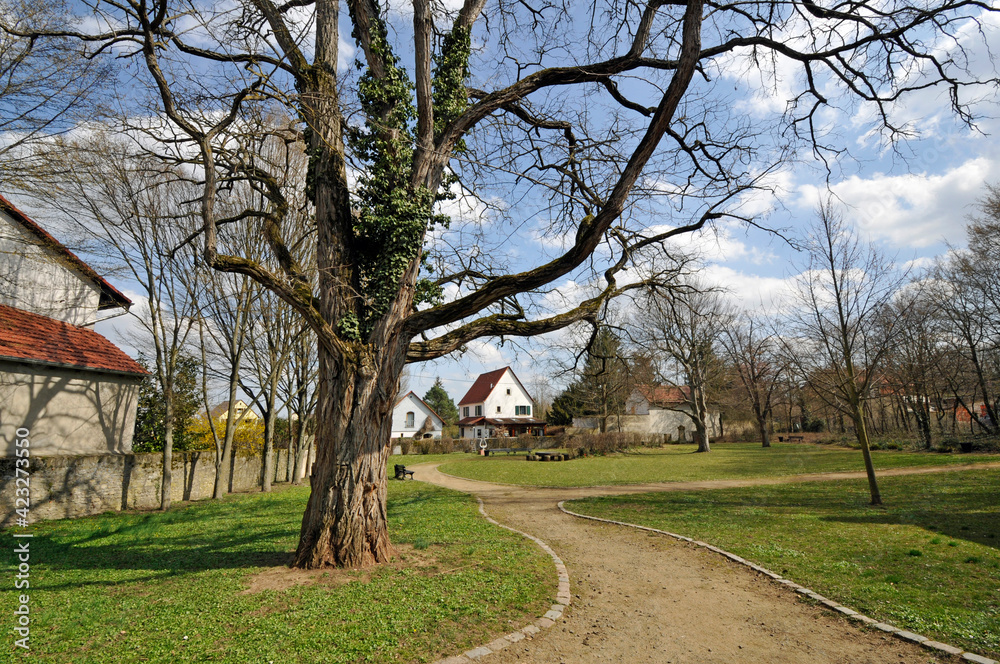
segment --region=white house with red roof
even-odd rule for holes
[[[692,419],[691,391],[689,386],[649,385],[637,385],[625,401],[625,414],[618,418],[612,417],[607,424],[608,430],[618,430],[630,432],[664,434],[669,435],[673,441],[686,442],[693,440],[694,425]],[[721,415],[718,409],[709,404],[708,430],[710,439],[722,435]],[[581,429],[599,429],[599,419],[595,417],[573,417],[573,427]]]
[[[20,429],[29,431],[31,456],[53,456],[131,453],[139,386],[147,371],[103,336],[90,329],[97,320],[100,311],[128,310],[132,302],[4,197],[0,196],[0,435],[3,456],[15,456],[15,440]]]
[[[391,438],[440,438],[445,423],[441,417],[422,399],[411,391],[397,400],[393,410]]]
[[[534,401],[509,366],[480,375],[458,405],[460,417],[458,424],[461,438],[490,438],[523,435],[544,435],[546,421],[534,417]]]

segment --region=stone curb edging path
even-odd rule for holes
[[[438,660],[432,664],[462,664],[477,660],[507,647],[524,639],[529,638],[552,626],[561,618],[565,608],[571,603],[570,585],[567,568],[561,559],[547,543],[536,537],[498,522],[486,513],[483,500],[476,496],[479,506],[479,511],[488,522],[515,533],[533,541],[552,558],[558,575],[558,586],[555,604],[539,619],[521,629],[503,636],[485,645],[469,650],[462,654]]]
[[[880,622],[822,596],[771,571],[734,554],[704,542],[664,530],[576,513],[564,507],[565,501],[559,501],[558,508],[563,512],[573,517],[627,527],[668,536],[715,552],[739,564],[746,566],[804,596],[808,597],[851,620],[857,621],[906,641],[917,644],[932,651],[952,655],[960,655],[962,660],[976,664],[1000,664],[995,660],[973,653],[951,645],[933,641],[924,636],[900,629],[888,623]],[[448,659],[437,664],[465,661]],[[525,535],[541,543],[536,538]]]

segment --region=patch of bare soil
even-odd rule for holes
[[[553,627],[490,656],[489,662],[540,664],[588,662],[647,662],[659,664],[729,663],[876,664],[958,661],[940,656],[874,630],[864,629],[797,595],[769,579],[708,550],[662,536],[622,527],[576,519],[557,510],[559,500],[595,495],[747,485],[758,482],[699,483],[575,489],[537,489],[475,482],[443,475],[432,465],[415,467],[417,479],[481,496],[492,518],[545,540],[568,565],[573,600],[562,620]]]
[[[250,595],[266,591],[284,591],[297,586],[322,585],[335,588],[353,582],[367,583],[371,578],[368,572],[355,570],[332,568],[305,570],[293,569],[284,565],[266,569],[250,578],[250,585],[239,594]],[[396,569],[404,568],[414,570],[429,575],[439,572],[439,561],[432,550],[419,550],[408,544],[403,544],[395,546],[397,554],[389,566]]]

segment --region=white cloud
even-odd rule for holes
[[[707,284],[721,287],[727,289],[727,297],[734,306],[747,312],[776,311],[787,307],[790,297],[795,293],[795,277],[769,277],[742,272],[723,265],[713,264],[705,267],[700,274]]]
[[[939,175],[911,174],[892,176],[879,173],[867,178],[853,176],[833,186],[832,192],[847,205],[845,216],[877,239],[887,239],[897,247],[928,247],[944,240],[955,241],[961,239],[966,217],[975,202],[983,193],[983,183],[1000,180],[1000,160],[979,156]],[[799,204],[805,208],[814,208],[825,194],[825,190],[812,185],[800,187]]]

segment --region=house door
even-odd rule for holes
[[[684,426],[680,425],[678,428],[678,441],[682,443],[687,441],[686,436],[686,431]]]

